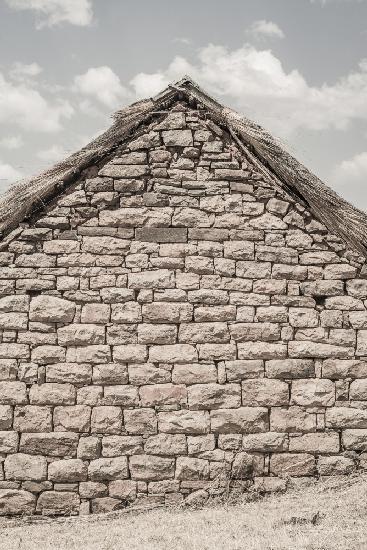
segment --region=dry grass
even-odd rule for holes
[[[362,550],[367,548],[367,476],[342,480],[334,479],[317,483],[311,487],[291,490],[282,495],[273,495],[251,502],[232,505],[214,504],[201,510],[175,510],[159,509],[141,512],[122,512],[101,516],[62,519],[0,520],[0,550],[72,550],[83,549],[92,550],[254,550]]]

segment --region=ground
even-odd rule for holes
[[[52,519],[0,519],[0,550],[78,550],[82,548],[87,550],[244,550],[360,550],[367,548],[367,476],[349,478],[336,478],[315,482],[311,486],[294,488],[281,495],[272,495],[247,502],[232,504],[215,503],[200,510],[158,509],[148,511],[118,512],[101,516],[87,516],[76,518]]]

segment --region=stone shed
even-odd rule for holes
[[[75,514],[113,510],[129,504],[199,502],[229,486],[242,491],[254,484],[260,491],[277,490],[308,477],[347,474],[366,467],[367,435],[367,326],[366,215],[345,202],[280,147],[262,128],[216,102],[186,77],[152,99],[143,100],[117,113],[112,127],[85,148],[38,177],[10,189],[0,203],[0,514]]]

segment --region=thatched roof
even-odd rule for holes
[[[101,160],[119,144],[131,136],[135,129],[157,111],[164,110],[177,99],[185,99],[202,104],[206,109],[214,122],[227,128],[244,152],[249,151],[260,169],[267,174],[277,186],[284,189],[303,204],[333,233],[337,235],[352,249],[367,257],[367,214],[356,208],[339,196],[285,150],[278,141],[259,125],[214,100],[189,78],[185,77],[180,81],[167,87],[164,91],[153,98],[140,101],[116,113],[113,125],[104,133],[81,150],[37,176],[22,181],[12,186],[0,199],[0,232],[3,237],[34,211],[39,208],[77,178],[84,169]]]

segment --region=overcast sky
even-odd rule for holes
[[[281,139],[287,148],[328,184],[360,208],[367,210],[367,0],[19,0],[0,0],[0,192],[18,179],[36,173],[84,145],[108,126],[112,112],[140,98],[154,95],[171,82],[188,74],[219,100],[260,123]]]

